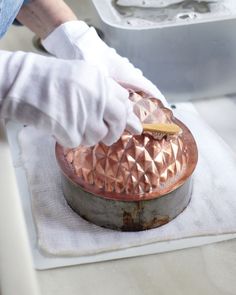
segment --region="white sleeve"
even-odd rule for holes
[[[64,145],[74,147],[81,143],[87,145],[92,145],[101,140],[109,145],[118,139],[125,127],[131,129],[133,132],[140,133],[142,129],[140,123],[131,110],[131,105],[128,99],[128,92],[112,80],[103,76],[99,70],[83,61],[71,61],[47,57],[31,53],[17,52],[13,53],[4,51],[0,51],[0,117],[14,119],[20,122],[33,125],[48,132],[56,136],[57,140]]]

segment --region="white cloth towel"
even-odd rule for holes
[[[54,155],[54,141],[50,138],[38,133],[31,127],[24,128],[19,135],[19,140],[22,151],[21,159],[25,169],[31,194],[32,209],[38,236],[38,245],[41,250],[48,255],[80,256],[112,251],[155,242],[192,237],[236,232],[236,157],[230,148],[201,118],[190,103],[184,103],[177,106],[177,115],[190,129],[194,135],[198,145],[199,153],[199,161],[194,175],[192,199],[188,207],[175,219],[169,223],[156,229],[139,232],[119,232],[102,228],[87,222],[70,209],[65,200],[62,193],[60,173]]]

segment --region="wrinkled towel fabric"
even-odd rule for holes
[[[119,232],[99,227],[86,221],[76,214],[67,204],[63,196],[60,172],[54,154],[54,140],[37,132],[31,127],[23,128],[19,134],[19,142],[22,150],[21,161],[27,175],[27,179],[31,194],[32,211],[37,232],[38,248],[49,255],[64,256],[79,256],[95,254],[138,246],[160,241],[166,241],[183,238],[236,232],[236,160],[235,155],[230,148],[202,119],[190,103],[177,104],[177,117],[187,125],[195,137],[199,151],[199,159],[197,167],[194,173],[192,198],[190,204],[179,216],[169,223],[159,228],[140,232]]]

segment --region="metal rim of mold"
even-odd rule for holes
[[[178,188],[170,193],[151,200],[129,201],[119,201],[106,199],[86,191],[74,183],[64,175],[62,175],[62,185],[65,198],[69,206],[84,219],[99,226],[115,230],[124,231],[140,231],[155,228],[163,225],[169,222],[179,215],[188,205],[190,201],[192,192],[192,177],[190,177]]]

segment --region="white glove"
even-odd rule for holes
[[[84,60],[100,68],[104,74],[120,82],[123,82],[137,87],[147,91],[155,97],[160,99],[164,105],[169,106],[165,98],[153,83],[144,77],[141,71],[133,66],[128,59],[120,56],[116,51],[105,44],[98,36],[94,28],[90,27],[83,21],[71,21],[63,24],[56,28],[47,38],[41,42],[47,51],[60,58],[69,59],[79,59]]]
[[[32,53],[28,54],[21,52],[12,53],[4,51],[0,51],[0,117],[14,119],[25,124],[30,124],[42,129],[55,136],[59,143],[67,147],[75,147],[80,144],[87,145],[93,145],[101,141],[108,145],[113,143],[118,140],[125,128],[132,133],[138,134],[142,132],[141,124],[138,118],[133,114],[132,104],[128,98],[128,91],[123,88],[110,78],[104,77],[99,70],[83,61],[74,61],[72,64],[70,61],[37,55]]]

